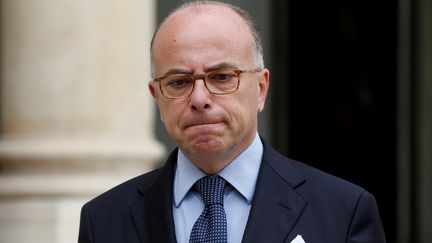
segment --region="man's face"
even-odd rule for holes
[[[161,113],[161,118],[168,132],[188,158],[197,163],[210,163],[214,160],[225,160],[229,162],[241,153],[252,142],[257,129],[257,113],[263,109],[268,87],[269,70],[265,69],[257,73],[244,73],[240,75],[240,85],[238,90],[233,93],[224,95],[216,95],[209,93],[204,84],[203,80],[196,80],[195,87],[191,95],[180,99],[168,99],[163,96],[157,84],[150,81],[149,88],[157,103]],[[251,34],[242,19],[230,10],[224,9],[219,9],[208,12],[195,12],[187,10],[176,14],[167,21],[161,28],[154,42],[153,51],[153,61],[156,78],[177,73],[198,75],[221,68],[230,68],[248,70],[256,68],[253,62],[251,47]]]

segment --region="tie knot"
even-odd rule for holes
[[[201,194],[202,198],[203,201],[205,205],[219,204],[223,205],[224,197],[224,192],[226,181],[222,178],[219,176],[206,176],[196,181],[195,186],[196,190]]]

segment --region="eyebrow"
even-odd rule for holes
[[[205,72],[207,72],[220,69],[230,68],[237,69],[237,65],[233,64],[234,63],[223,62],[221,63],[219,63],[215,65],[211,66],[207,68],[205,68]]]
[[[191,71],[185,69],[179,68],[174,68],[172,69],[171,69],[163,75],[164,77],[175,74],[191,74]]]
[[[237,69],[237,66],[234,64],[226,62],[222,62],[215,65],[208,67],[203,70],[206,72],[208,72],[220,69],[230,68]],[[175,74],[189,74],[193,73],[189,70],[181,68],[172,68],[163,75],[163,77],[164,77]]]

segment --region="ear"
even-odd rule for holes
[[[260,73],[259,88],[258,112],[261,112],[264,108],[267,95],[269,86],[269,80],[270,73],[268,69],[264,68]]]
[[[158,96],[159,94],[157,90],[158,88],[156,82],[152,81],[149,81],[148,86],[150,92],[156,103],[158,104]]]

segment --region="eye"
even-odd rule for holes
[[[236,79],[236,75],[234,72],[230,71],[218,71],[214,73],[211,73],[208,78],[213,81],[216,82],[228,82],[232,81]]]
[[[165,83],[166,88],[179,89],[186,87],[188,87],[192,82],[192,80],[188,77],[183,76],[179,77],[167,77]]]

